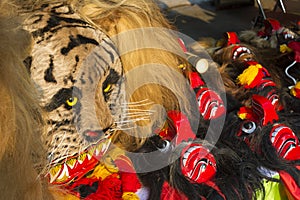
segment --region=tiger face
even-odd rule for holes
[[[122,85],[123,79],[123,69],[117,53],[112,43],[106,35],[83,20],[68,6],[60,4],[44,5],[26,20],[24,27],[32,34],[34,41],[33,49],[31,56],[27,58],[25,63],[40,94],[40,98],[41,105],[47,114],[47,119],[44,138],[48,153],[49,163],[56,165],[63,162],[67,158],[78,155],[92,145],[109,137],[115,131],[116,122],[122,121],[122,106],[124,103],[124,98]]]

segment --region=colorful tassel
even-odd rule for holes
[[[283,45],[280,45],[280,52],[283,53],[292,53],[290,52],[294,51],[285,44],[281,44]]]
[[[251,65],[246,69],[244,70],[242,74],[240,74],[237,78],[237,83],[242,85],[246,88],[252,88],[256,86],[257,85],[256,82],[261,80],[264,77],[263,68],[260,64],[255,64],[257,65]]]
[[[291,95],[293,95],[295,97],[300,99],[300,81],[299,81],[295,84],[296,85],[292,87],[290,91]]]
[[[240,119],[245,120],[252,120],[254,118],[253,115],[252,109],[248,107],[243,106],[242,108],[241,106],[237,114]]]
[[[139,200],[140,199],[137,194],[136,194],[132,192],[124,192],[122,196],[122,199],[125,200]]]

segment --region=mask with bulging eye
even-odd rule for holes
[[[243,140],[248,146],[251,146],[250,142],[252,137],[254,136],[255,131],[259,128],[256,122],[249,120],[244,120],[246,121],[242,122],[241,127],[239,130],[239,133],[238,131],[237,136]]]
[[[241,130],[237,135],[239,137],[246,137],[254,133],[257,128],[257,126],[255,122],[254,121],[246,120],[246,121],[242,123]]]

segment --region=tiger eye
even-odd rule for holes
[[[102,91],[104,91],[104,93],[108,93],[111,89],[112,85],[110,84],[108,84],[106,88]]]
[[[68,106],[72,106],[71,107],[76,105],[78,101],[78,98],[76,97],[73,97],[69,98],[66,102]]]

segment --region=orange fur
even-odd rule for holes
[[[129,151],[135,151],[143,145],[149,135],[156,129],[162,127],[165,122],[164,116],[166,111],[173,110],[180,110],[186,114],[191,119],[198,124],[198,118],[199,114],[197,109],[195,109],[196,103],[193,94],[186,85],[186,80],[178,66],[179,65],[186,62],[183,53],[176,36],[166,30],[172,30],[173,28],[164,17],[153,0],[115,0],[111,1],[101,0],[85,0],[81,1],[71,0],[65,0],[69,5],[85,19],[105,32],[115,43],[121,55],[121,59],[123,67],[128,79],[127,91],[132,91],[128,97],[129,103],[133,103],[147,101],[151,104],[142,104],[139,108],[143,111],[149,111],[149,113],[156,113],[149,118],[137,121],[139,126],[134,134],[134,137],[119,130],[114,136],[114,142],[123,148]],[[54,1],[44,0],[30,0],[26,1],[16,1],[30,11],[43,3],[51,3]],[[138,84],[145,78],[150,78],[146,84]],[[139,73],[132,76],[132,71],[142,69]],[[147,126],[147,129],[139,129]],[[147,66],[145,71],[143,66]]]
[[[192,118],[199,114],[194,112],[190,108],[191,103],[190,92],[184,85],[185,81],[181,71],[178,67],[184,60],[184,55],[176,37],[166,30],[172,30],[174,29],[162,14],[159,8],[153,0],[115,0],[111,1],[101,0],[86,0],[82,1],[74,0],[65,0],[75,11],[79,12],[83,18],[103,30],[114,41],[116,46],[120,52],[124,71],[129,77],[132,70],[148,64],[147,70],[139,73],[138,77],[150,77],[150,83],[140,86],[135,78],[131,76],[126,89],[133,92],[128,96],[129,102],[139,102],[147,100],[152,103],[139,107],[143,110],[149,110],[154,109],[154,105],[159,105],[166,110],[180,110],[184,111]],[[143,127],[147,126],[148,131],[142,131],[137,130],[134,137],[121,133],[115,135],[115,141],[129,151],[133,151],[139,148],[145,142],[145,138],[152,134],[154,124],[161,126],[164,121],[159,122],[159,117],[153,119],[138,120],[138,124]],[[33,8],[44,3],[53,3],[53,1],[45,0],[27,0],[20,2],[25,7]],[[151,70],[151,65],[161,67],[159,71],[155,70]],[[163,109],[155,110],[158,116],[161,116]],[[174,78],[174,73],[183,79]],[[154,30],[150,30],[146,28],[157,28]]]

